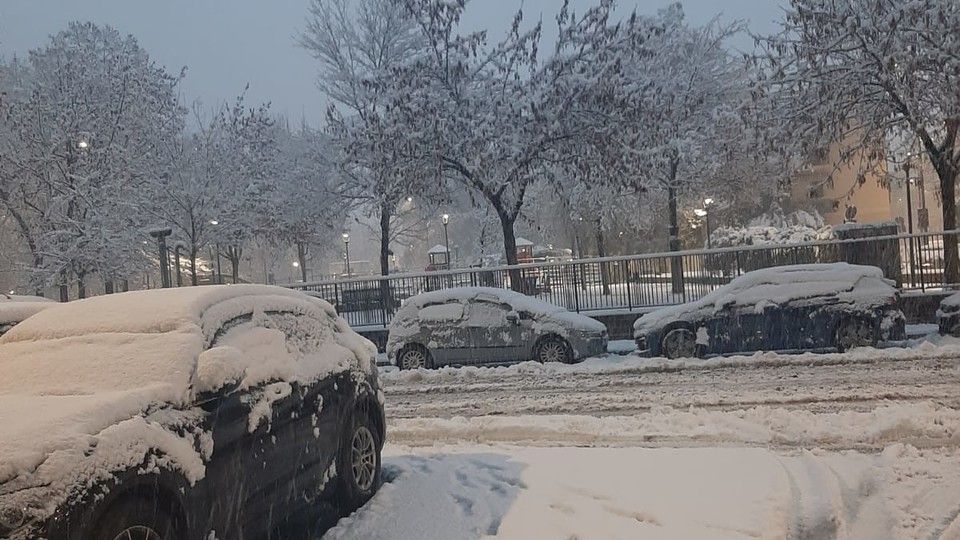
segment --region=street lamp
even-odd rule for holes
[[[216,250],[216,264],[217,280],[217,284],[221,284],[223,283],[221,263],[221,254],[219,242],[216,242],[215,246]],[[219,226],[219,221],[215,219],[212,219],[208,222],[213,226]]]
[[[347,277],[350,277],[351,273],[349,249],[349,242],[350,238],[348,233],[343,233],[342,237],[345,247],[346,271]]]
[[[447,269],[452,268],[451,259],[451,255],[449,245],[448,228],[449,218],[449,214],[443,214],[441,217],[444,229],[444,237],[446,253],[447,263]]]
[[[711,234],[711,227],[710,220],[709,209],[714,203],[714,199],[708,197],[703,200],[703,215],[700,217],[703,217],[705,222],[707,242],[707,247],[708,249],[712,247]],[[699,213],[696,215],[700,215]]]

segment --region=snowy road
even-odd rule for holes
[[[699,444],[709,441],[808,445],[812,440],[800,432],[793,441],[790,432],[777,433],[766,440],[734,434],[730,440],[700,432],[683,433],[681,429],[657,430],[643,419],[661,422],[665,416],[680,422],[709,416],[714,425],[719,419],[753,421],[756,427],[766,427],[776,416],[829,420],[867,418],[878,411],[960,411],[960,348],[925,346],[914,349],[862,350],[847,354],[781,356],[771,354],[701,361],[648,360],[634,357],[594,359],[577,366],[542,366],[531,363],[501,368],[466,368],[410,373],[385,373],[390,441],[413,445],[464,440],[509,443],[532,441],[528,429],[538,428],[538,437],[553,436],[551,442],[656,445]],[[885,440],[842,437],[833,440],[825,437],[820,443],[832,447],[882,446]],[[917,432],[917,444],[942,444],[943,436]],[[581,424],[581,434],[574,428],[558,430],[561,415],[569,425]]]
[[[384,465],[387,481],[372,502],[329,532],[328,538],[409,539],[612,539],[633,538],[960,539],[960,341],[948,340],[939,345],[919,341],[909,348],[864,349],[845,354],[759,355],[721,359],[672,361],[624,356],[591,359],[575,366],[526,364],[494,368],[456,368],[411,372],[388,371],[383,374],[389,423]]]

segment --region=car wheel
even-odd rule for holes
[[[694,358],[698,356],[696,337],[692,331],[686,328],[675,328],[667,333],[662,340],[661,345],[661,351],[664,356],[669,359],[686,358]]]
[[[351,426],[340,446],[338,457],[338,471],[341,487],[340,497],[342,514],[347,515],[358,509],[372,497],[379,486],[381,470],[381,448],[376,429],[368,417],[357,410],[351,422]]]
[[[543,363],[559,362],[568,364],[573,362],[573,356],[571,348],[567,342],[561,338],[557,337],[549,337],[542,340],[537,346],[535,356],[536,361]]]
[[[841,352],[849,351],[855,348],[875,345],[877,340],[875,334],[872,324],[867,320],[859,318],[851,318],[843,321],[839,324],[836,333],[836,348]]]
[[[164,504],[138,496],[130,496],[108,508],[90,537],[99,540],[127,540],[132,538],[142,540],[176,540],[183,537],[183,531],[179,530],[172,509],[165,508]]]
[[[431,367],[430,355],[426,348],[416,345],[411,345],[404,348],[398,356],[398,367],[403,370],[409,370],[422,368],[427,369]]]

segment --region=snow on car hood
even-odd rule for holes
[[[674,320],[691,320],[710,315],[727,306],[738,307],[755,306],[759,309],[769,305],[780,305],[800,300],[820,297],[833,296],[841,303],[864,309],[869,309],[886,303],[898,293],[894,282],[885,278],[880,268],[844,263],[781,266],[753,271],[736,278],[728,284],[718,288],[697,301],[665,308],[643,315],[634,324],[634,335],[640,337]]]

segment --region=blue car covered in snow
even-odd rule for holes
[[[848,350],[863,346],[872,346],[883,340],[905,339],[905,319],[898,307],[898,292],[893,281],[885,279],[880,268],[840,263],[773,267],[746,273],[696,301],[651,312],[639,318],[634,324],[634,336],[640,353],[671,358],[695,357],[757,351]]]

